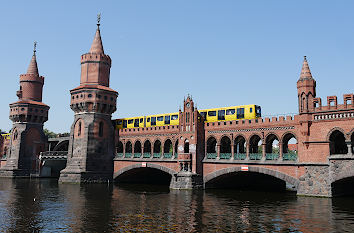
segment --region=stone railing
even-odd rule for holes
[[[54,159],[63,160],[63,159],[66,160],[67,158],[68,152],[66,151],[47,151],[45,152],[41,152],[39,158],[39,159],[43,160],[44,159],[51,159],[56,160]]]
[[[219,158],[217,153],[207,153],[204,160],[209,162],[214,161],[220,161],[218,162],[227,161],[233,161],[235,162],[240,161],[269,162],[283,162],[281,161],[288,162],[292,162],[297,161],[298,156],[296,152],[294,152],[290,151],[290,152],[282,154],[282,156],[278,153],[266,153],[264,158],[262,153],[249,153],[248,155],[245,153],[237,153],[232,156],[232,153],[220,153],[220,157]]]
[[[159,153],[117,153],[115,157],[115,159],[122,159],[135,160],[133,159],[139,160],[144,159],[149,160],[149,159],[153,160],[168,159],[166,160],[176,159],[175,157],[174,159],[173,153],[163,153],[165,154]]]
[[[314,115],[314,120],[317,121],[324,120],[341,119],[350,118],[354,118],[354,112],[345,112],[343,113],[332,113],[318,114]]]

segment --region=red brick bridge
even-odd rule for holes
[[[204,187],[216,187],[247,186],[247,182],[255,183],[258,179],[268,185],[277,182],[292,188],[300,195],[326,196],[339,195],[353,191],[354,175],[354,94],[347,94],[343,96],[344,104],[338,104],[336,95],[327,97],[327,106],[322,106],[321,98],[316,98],[316,83],[311,74],[306,58],[305,58],[300,77],[297,83],[299,106],[299,114],[294,116],[277,117],[247,120],[204,123],[190,96],[184,102],[184,109],[180,113],[180,123],[176,126],[163,126],[118,130],[116,140],[116,150],[117,154],[114,160],[114,180],[126,182],[144,179],[158,179],[159,175],[168,174],[172,179],[170,188],[190,188],[197,185],[199,179]],[[197,179],[185,180],[175,187],[179,176],[183,174],[195,174]],[[151,178],[148,172],[159,169],[160,173]],[[296,144],[297,150],[289,150],[289,141]]]

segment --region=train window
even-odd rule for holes
[[[147,118],[147,122],[150,122],[150,118]]]
[[[177,120],[178,119],[178,115],[172,115],[171,118],[171,120]]]
[[[118,125],[122,125],[123,121],[122,120],[118,120],[118,124],[117,122]]]
[[[225,110],[218,110],[218,120],[225,120]]]
[[[167,116],[166,114],[165,119],[165,124],[170,124],[170,116]]]
[[[151,117],[151,125],[156,125],[156,117]]]
[[[256,106],[256,117],[261,117],[261,107],[260,106]]]
[[[216,111],[208,111],[208,116],[216,116]]]
[[[237,117],[238,119],[243,118],[244,118],[244,108],[238,108],[237,111]]]
[[[135,119],[134,122],[134,127],[139,127],[139,119]]]
[[[254,112],[253,111],[253,108],[250,108],[250,113]]]
[[[226,111],[226,115],[234,115],[235,113],[235,109],[227,109]]]
[[[157,121],[163,121],[163,116],[158,116],[157,119]]]
[[[144,122],[143,121],[143,118],[140,118],[140,123]]]
[[[129,119],[131,120],[128,120],[128,124],[132,124],[133,123],[133,119]]]
[[[123,120],[123,128],[127,128],[127,120]]]
[[[206,119],[206,114],[208,113],[204,112],[200,112],[201,116],[205,119]]]

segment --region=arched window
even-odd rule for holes
[[[246,142],[244,137],[242,136],[238,136],[235,138],[234,149],[234,153],[237,154],[245,154],[246,152]]]
[[[354,133],[352,133],[351,140],[352,153],[354,154]]]
[[[119,153],[123,153],[123,143],[120,141],[119,141],[116,148],[116,152]]]
[[[102,137],[103,137],[103,130],[104,124],[105,123],[101,122],[99,124],[99,136]]]
[[[161,153],[161,142],[158,140],[157,139],[154,143],[154,148],[153,149],[154,153],[159,153],[157,154]]]
[[[127,154],[128,153],[132,153],[132,144],[129,140],[126,144],[125,149],[125,153]]]
[[[217,143],[215,138],[214,137],[210,137],[207,141],[207,154],[212,153],[216,153],[216,143]]]
[[[149,140],[146,140],[144,143],[144,149],[143,153],[148,156],[149,155],[150,157],[151,153],[151,144]]]
[[[189,142],[187,139],[184,144],[184,153],[189,153]]]
[[[272,134],[268,135],[265,141],[266,143],[266,159],[269,160],[274,160],[278,159],[279,155],[279,141],[276,135],[275,134]]]
[[[249,143],[249,158],[252,160],[261,160],[263,155],[262,154],[262,141],[259,135],[254,135],[250,138]]]
[[[81,120],[78,125],[78,136],[82,135],[81,134],[82,126]]]
[[[338,130],[335,130],[330,136],[329,140],[330,142],[330,154],[347,154],[348,152],[348,148],[345,142],[345,138],[343,133]]]
[[[134,154],[141,154],[141,145],[140,141],[136,141],[134,145]]]

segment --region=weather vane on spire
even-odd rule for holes
[[[101,17],[101,13],[100,12],[97,16],[97,26],[100,26]]]
[[[36,53],[37,41],[34,41],[34,44],[33,55],[36,55]]]

